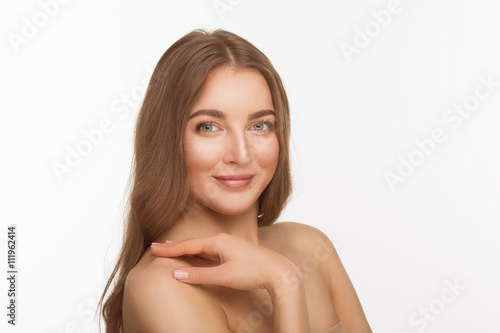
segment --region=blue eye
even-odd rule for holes
[[[253,129],[256,131],[267,131],[272,128],[273,125],[269,122],[266,121],[259,123],[253,125],[252,128]]]
[[[197,131],[208,132],[206,133],[217,131],[219,128],[215,125],[212,123],[202,123],[196,126],[196,128]]]
[[[267,129],[265,128],[267,125],[263,123],[260,123],[258,124],[253,125],[253,128],[256,130],[261,131]]]

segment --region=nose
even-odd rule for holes
[[[248,163],[251,158],[251,148],[248,139],[244,133],[231,132],[226,135],[225,140],[224,147],[223,162],[227,164],[233,163],[242,165]]]

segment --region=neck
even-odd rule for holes
[[[247,211],[240,215],[224,215],[205,207],[201,209],[195,208],[188,205],[181,216],[173,226],[159,237],[160,242],[167,240],[178,241],[189,238],[203,237],[212,236],[222,232],[238,237],[254,244],[259,245],[258,228],[258,202]]]

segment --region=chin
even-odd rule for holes
[[[248,198],[211,198],[205,206],[206,208],[222,215],[235,216],[246,214],[248,211],[253,209],[256,204],[257,198],[255,201]]]
[[[246,192],[248,193],[242,193],[238,195],[234,193],[230,194],[214,193],[211,197],[203,196],[195,196],[196,200],[196,205],[199,210],[205,208],[207,209],[223,215],[236,216],[245,214],[256,205],[258,205],[258,201],[259,197],[254,194]]]
[[[252,207],[251,205],[247,206],[242,206],[241,204],[237,206],[230,206],[226,205],[222,206],[212,206],[214,205],[207,206],[207,208],[213,211],[223,215],[233,216],[237,216],[242,215],[248,212]]]

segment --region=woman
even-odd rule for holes
[[[331,242],[325,234],[310,226],[290,222],[273,224],[280,214],[291,192],[289,160],[289,144],[290,126],[288,100],[279,76],[265,55],[243,38],[222,30],[210,33],[196,29],[180,39],[165,52],[155,69],[138,118],[135,136],[135,162],[128,220],[120,257],[103,294],[102,300],[116,275],[117,280],[102,309],[107,332],[301,332],[371,332],[356,293]]]

